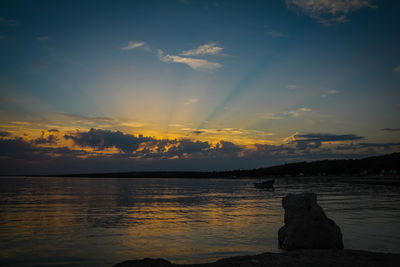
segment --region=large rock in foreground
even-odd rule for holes
[[[303,193],[301,194],[290,194],[282,199],[282,204],[285,211],[284,221],[285,225],[279,230],[278,234],[279,246],[284,249],[288,250],[301,249],[329,249],[334,248],[339,249],[343,249],[342,232],[335,222],[327,217],[322,209],[317,203],[317,196],[313,193]]]

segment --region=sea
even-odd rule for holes
[[[290,193],[313,192],[317,194],[318,202],[329,218],[333,219],[341,228],[345,248],[384,252],[400,253],[400,187],[347,184],[333,179],[314,179],[300,178],[276,179],[274,190],[255,189],[254,184],[259,179],[184,179],[148,178],[90,178],[34,177],[0,177],[0,266],[110,266],[126,260],[148,258],[163,258],[176,263],[198,263],[211,262],[226,257],[257,254],[265,252],[281,252],[278,246],[277,232],[283,225],[284,211],[281,204],[282,197]]]

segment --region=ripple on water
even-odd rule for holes
[[[85,263],[106,266],[128,259],[148,257],[161,257],[181,263],[208,262],[224,257],[273,251],[277,252],[277,231],[283,224],[283,211],[280,199],[287,194],[307,191],[317,193],[319,202],[329,217],[333,218],[341,227],[346,248],[400,253],[400,189],[382,186],[354,185],[316,180],[277,180],[274,192],[254,188],[254,180],[183,179],[57,178],[1,178],[0,183],[0,263],[17,262],[22,265],[39,264],[70,264]]]

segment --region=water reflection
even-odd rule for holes
[[[312,191],[319,194],[319,202],[329,215],[341,226],[346,248],[400,252],[400,191],[396,188],[360,186],[330,183],[319,181],[295,183],[289,180],[278,180],[275,191],[264,191],[255,189],[251,180],[155,179],[94,179],[72,178],[2,178],[0,190],[0,263],[20,263],[24,265],[31,265],[48,263],[109,265],[128,259],[148,257],[162,257],[179,263],[212,261],[226,256],[258,253],[266,251],[277,251],[277,230],[284,224],[280,198],[290,192]]]

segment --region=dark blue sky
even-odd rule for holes
[[[264,166],[293,160],[345,157],[355,157],[399,151],[400,133],[399,115],[400,107],[400,52],[399,17],[400,5],[399,1],[344,0],[208,1],[178,1],[1,1],[0,7],[0,115],[2,135],[0,149],[9,166],[26,161],[29,153],[36,155],[35,160],[46,158],[48,163],[26,167],[26,171],[55,169],[55,161],[62,163],[66,155],[84,170],[85,162],[108,160],[110,166],[104,169],[103,164],[93,163],[93,170],[136,169],[170,168],[209,169]],[[90,128],[97,129],[95,140],[87,143],[66,136],[95,133]],[[140,135],[151,137],[151,141],[133,141]],[[124,145],[132,148],[131,142],[140,142],[135,150],[126,150]],[[318,139],[308,139],[308,134],[318,134]],[[39,142],[47,138],[54,136],[51,142]],[[148,162],[149,158],[157,162],[157,166]],[[68,152],[54,151],[61,148]]]

